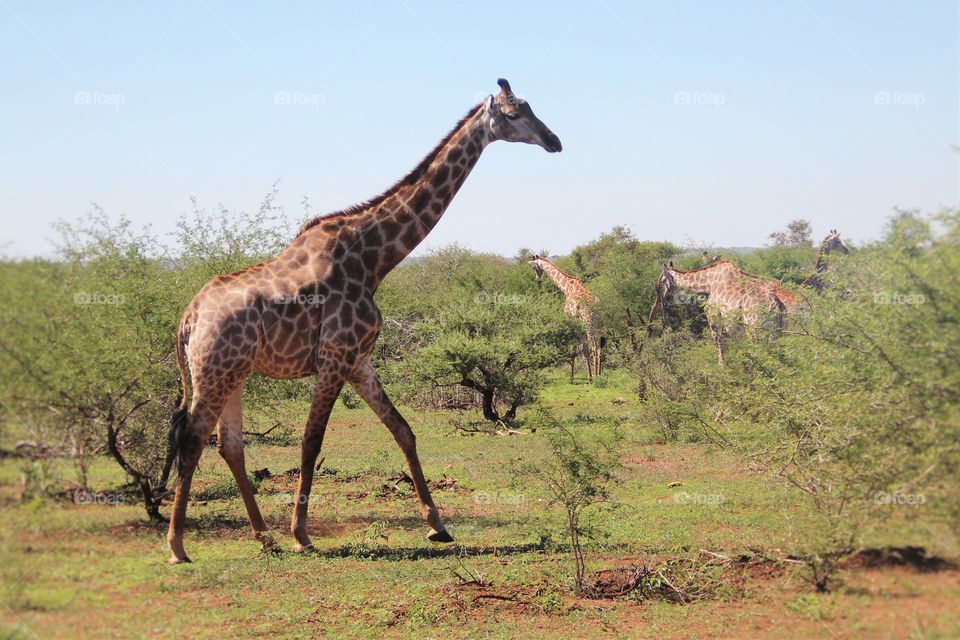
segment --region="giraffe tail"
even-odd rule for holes
[[[175,470],[179,477],[184,461],[183,438],[182,436],[187,427],[189,420],[188,397],[188,385],[187,372],[185,364],[186,326],[186,318],[184,318],[179,325],[176,339],[175,350],[181,385],[181,396],[178,408],[173,413],[170,420],[170,426],[168,436],[168,464],[175,464]]]

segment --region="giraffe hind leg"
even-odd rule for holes
[[[173,508],[168,530],[167,541],[172,554],[169,563],[174,564],[191,562],[184,549],[183,540],[188,502],[192,479],[204,447],[217,423],[229,395],[242,382],[241,378],[225,386],[208,386],[201,383],[195,385],[193,404],[176,437],[178,449],[178,478]]]
[[[246,509],[253,532],[265,551],[276,551],[279,547],[270,535],[257,504],[253,487],[246,472],[244,450],[242,438],[242,401],[243,387],[242,385],[229,397],[217,423],[217,446],[218,452],[228,465],[237,485]]]

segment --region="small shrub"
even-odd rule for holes
[[[618,432],[614,430],[609,439],[588,443],[573,430],[548,414],[540,412],[538,434],[545,438],[548,455],[546,459],[524,464],[518,470],[520,475],[532,478],[542,486],[551,504],[560,506],[564,511],[566,522],[566,534],[569,540],[574,567],[575,592],[580,593],[584,592],[585,562],[583,539],[592,533],[583,523],[584,511],[609,500],[609,485],[620,465],[617,450],[620,439]]]

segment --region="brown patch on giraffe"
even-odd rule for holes
[[[431,184],[435,190],[446,184],[450,174],[449,168],[445,165],[439,168],[434,175],[431,181]]]

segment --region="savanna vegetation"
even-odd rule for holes
[[[527,249],[508,259],[451,246],[402,264],[376,294],[385,321],[374,359],[388,390],[414,427],[427,478],[456,542],[442,547],[427,544],[401,454],[387,431],[352,391],[343,392],[328,429],[309,510],[315,554],[262,553],[251,535],[231,473],[211,448],[195,477],[188,531],[195,564],[166,567],[165,524],[172,482],[166,424],[180,393],[172,339],[182,307],[208,278],[252,264],[282,248],[294,230],[270,193],[253,213],[195,209],[181,218],[176,235],[165,239],[94,210],[78,223],[60,224],[55,256],[0,264],[0,438],[0,616],[4,637],[231,635],[310,636],[657,637],[957,637],[960,633],[960,548],[960,290],[960,211],[896,213],[883,238],[831,258],[822,295],[800,286],[817,256],[816,239],[805,220],[772,231],[769,247],[723,256],[804,296],[780,338],[748,334],[730,342],[721,368],[696,298],[671,301],[667,326],[645,324],[662,264],[696,267],[702,249],[640,239],[620,226],[555,261],[595,292],[607,339],[604,374],[588,386],[584,370],[570,383],[568,357],[581,340],[581,326],[563,314],[561,293],[533,278]],[[252,377],[244,399],[247,464],[265,519],[285,545],[297,477],[299,440],[310,399],[310,380],[279,382]]]

